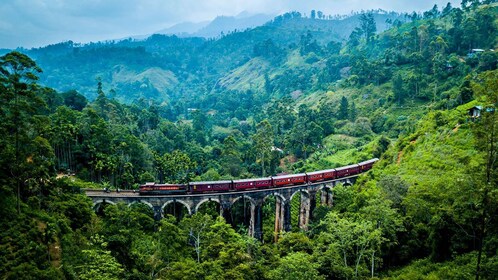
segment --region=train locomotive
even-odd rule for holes
[[[160,184],[152,182],[145,183],[139,187],[139,195],[170,195],[189,194],[206,193],[225,192],[251,190],[262,189],[305,184],[344,178],[362,173],[370,170],[375,162],[379,160],[377,157],[360,163],[337,168],[304,173],[275,176],[264,178],[241,179],[237,180],[190,182],[187,184]]]

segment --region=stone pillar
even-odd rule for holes
[[[260,204],[252,205],[251,203],[251,214],[249,230],[248,232],[250,236],[255,238],[259,240],[262,240],[262,205]]]
[[[262,236],[263,231],[262,214],[262,204],[257,204],[255,208],[255,224],[254,237],[259,240],[262,240],[263,234]]]
[[[157,221],[161,220],[163,216],[162,209],[162,207],[160,206],[153,206],[154,218]]]
[[[330,189],[328,189],[327,194],[327,206],[329,207],[333,207],[333,190],[332,185]]]
[[[291,230],[291,204],[289,199],[288,201],[283,204],[283,230],[286,232],[290,232]]]
[[[324,187],[324,188],[321,189],[320,201],[320,205],[323,206],[327,205],[327,201],[328,195],[327,193],[328,189]]]
[[[308,228],[310,213],[310,198],[306,193],[302,192],[301,193],[300,209],[299,218],[299,228],[303,230],[307,230]]]
[[[313,212],[316,206],[316,191],[311,191],[310,189],[309,194],[309,211],[308,222],[312,220],[313,216]]]
[[[254,237],[255,233],[255,222],[256,210],[256,206],[252,204],[251,205],[250,216],[250,220],[249,224],[248,233],[249,236]]]
[[[276,197],[275,217],[274,237],[274,242],[277,242],[279,233],[282,231],[283,227],[283,213],[282,200],[278,197]]]
[[[222,216],[225,220],[227,224],[232,224],[231,210],[231,206],[230,202],[226,201],[221,201],[220,199],[220,216]]]

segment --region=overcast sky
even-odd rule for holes
[[[311,9],[323,11],[325,15],[346,14],[355,11],[381,8],[390,11],[408,12],[415,11],[425,11],[437,4],[441,10],[450,1],[454,7],[459,6],[460,0],[346,0],[1,0],[0,9],[0,48],[37,47],[69,40],[83,43],[93,41],[122,38],[133,35],[146,35],[183,21],[198,22],[212,19],[219,15],[231,16],[246,11],[253,13],[279,14],[295,10],[309,15]]]

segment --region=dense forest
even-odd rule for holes
[[[462,1],[461,7],[436,7],[423,13],[401,14],[373,11],[335,20],[313,10],[308,18],[297,12],[283,14],[263,26],[210,39],[154,35],[145,40],[128,40],[81,45],[67,42],[36,49],[11,51],[0,57],[0,257],[0,279],[357,279],[376,278],[399,279],[496,279],[498,275],[498,114],[494,114],[498,103],[498,5],[492,1]],[[82,188],[136,189],[142,182],[186,182],[258,177],[331,168],[377,157],[382,159],[352,187],[335,186],[333,207],[316,206],[309,231],[284,231],[275,243],[269,235],[261,241],[248,237],[244,222],[229,224],[210,209],[181,218],[169,215],[157,222],[147,205],[107,205],[96,212]],[[267,204],[265,226],[272,227],[272,203]],[[469,117],[471,107],[481,110],[478,119]]]

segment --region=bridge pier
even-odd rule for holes
[[[277,242],[280,233],[283,231],[287,232],[291,230],[291,221],[290,214],[291,210],[289,201],[285,201],[281,198],[277,196],[276,201],[275,219],[274,236],[274,241]]]
[[[309,193],[309,208],[308,219],[308,223],[313,220],[313,212],[316,206],[316,190],[310,190]]]
[[[251,206],[251,215],[249,228],[248,232],[249,236],[253,237],[259,240],[263,239],[262,238],[262,203],[257,203],[252,205]]]
[[[332,207],[333,205],[333,198],[332,185],[326,185],[321,191],[321,198],[320,196],[321,201],[320,201],[322,206],[327,206]]]
[[[154,220],[158,221],[162,219],[163,217],[163,213],[162,213],[163,211],[161,206],[153,206],[154,218]]]
[[[309,221],[310,215],[310,199],[309,195],[305,192],[301,192],[300,210],[299,215],[299,228],[303,230],[307,230],[308,228]]]
[[[332,185],[330,189],[328,189],[327,194],[327,198],[326,205],[329,207],[333,207],[333,192]]]
[[[283,207],[283,230],[286,232],[290,232],[291,230],[291,205],[290,200],[287,200],[287,202],[284,202]]]
[[[231,224],[232,223],[231,210],[231,203],[228,201],[220,201],[220,216],[222,216],[225,220],[227,224]]]
[[[283,210],[282,206],[282,202],[280,198],[276,198],[275,213],[275,217],[274,236],[274,242],[277,242],[278,238],[278,234],[282,231],[283,222],[282,219],[283,215],[282,210]]]

